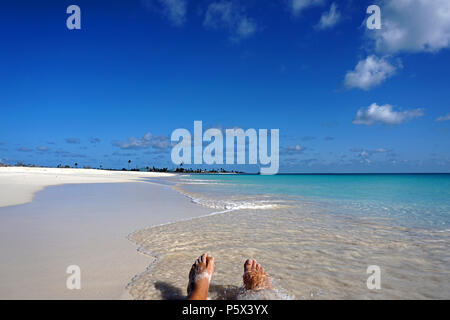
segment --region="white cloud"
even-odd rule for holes
[[[387,104],[381,106],[374,103],[365,109],[361,108],[357,113],[355,117],[352,122],[353,124],[362,125],[371,125],[378,122],[379,123],[394,125],[403,123],[405,121],[422,116],[423,116],[423,109],[416,109],[401,111],[395,111],[393,106]]]
[[[380,55],[385,55],[394,56],[401,53],[428,52],[437,52],[443,49],[450,47],[450,0],[379,0],[374,3],[379,4],[381,11],[381,29],[377,30],[373,30],[365,29],[367,38],[371,40],[370,45],[366,50],[375,52]],[[393,74],[396,69],[392,66],[380,69],[380,72],[364,72],[363,64],[361,67],[361,73],[353,72],[347,73],[346,80],[347,87],[356,87],[366,90],[380,83]]]
[[[283,147],[280,154],[293,156],[302,154],[308,149],[298,144],[294,145],[288,146],[287,147]]]
[[[317,26],[316,27],[321,30],[330,28],[336,25],[341,19],[341,15],[337,8],[337,7],[336,3],[332,3],[329,11],[323,13],[321,17]]]
[[[250,37],[259,29],[255,21],[246,15],[243,9],[239,8],[231,2],[227,1],[221,1],[219,2],[214,2],[209,5],[206,11],[203,25],[208,28],[215,29],[227,29],[231,34],[231,40],[238,41]]]
[[[170,146],[170,142],[168,137],[164,136],[154,136],[150,133],[146,133],[143,137],[139,139],[134,137],[130,137],[127,141],[113,141],[113,145],[120,147],[122,149],[145,149],[151,147],[162,150],[166,149]]]
[[[304,148],[300,145],[296,144],[298,145],[288,147],[287,150],[291,151],[298,152],[304,151]]]
[[[450,47],[450,0],[386,0],[380,2],[382,26],[380,30],[366,30],[367,35],[375,40],[376,51],[386,53],[409,52],[418,52],[423,51],[436,52],[442,49]]]
[[[256,32],[257,28],[256,23],[252,20],[251,20],[246,17],[242,17],[242,18],[239,22],[236,31],[237,35],[241,38],[246,38],[250,36]]]
[[[180,26],[184,24],[186,19],[187,7],[187,0],[142,0],[143,4],[147,9],[160,12],[165,15],[174,26]]]
[[[304,10],[312,6],[321,5],[324,3],[324,0],[290,0],[290,8],[294,16],[298,16]]]
[[[45,152],[49,151],[49,148],[45,146],[39,146],[36,148],[38,151]]]
[[[447,114],[443,116],[438,117],[436,120],[438,122],[450,121],[450,113],[448,114]]]
[[[78,144],[80,143],[80,139],[79,138],[69,137],[71,138],[67,138],[65,139],[66,143],[73,144]]]
[[[86,158],[86,155],[82,154],[72,153],[71,152],[59,149],[60,150],[56,150],[55,153],[58,157],[69,158],[75,159],[76,158]]]
[[[353,148],[349,150],[352,152],[355,152],[360,160],[359,162],[361,163],[365,163],[369,164],[372,163],[372,157],[378,154],[383,154],[389,156],[390,154],[391,158],[394,155],[391,149],[380,148],[373,150],[366,149],[360,148]]]
[[[396,68],[383,58],[379,58],[373,55],[371,55],[364,60],[360,60],[353,71],[348,71],[345,77],[345,85],[349,88],[358,88],[364,90],[368,90],[380,84],[385,80],[390,77],[395,73]]]

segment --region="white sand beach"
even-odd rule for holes
[[[160,177],[165,177],[173,175],[169,173],[141,172],[127,171],[113,171],[89,169],[55,168],[8,167],[0,167],[0,207],[22,204],[31,201],[35,193],[43,189],[48,186],[81,183],[121,183],[142,181],[143,178]]]
[[[206,214],[210,210],[196,205],[167,186],[152,183],[144,179],[170,176],[165,173],[153,173],[74,169],[0,167],[0,254],[2,261],[0,268],[0,299],[126,299],[131,297],[125,288],[134,276],[144,271],[153,259],[137,251],[137,246],[126,238],[130,233],[146,227]],[[81,269],[81,290],[67,290],[66,285],[66,268],[70,265],[78,265]]]

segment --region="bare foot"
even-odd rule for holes
[[[254,290],[269,289],[273,289],[270,279],[269,275],[265,272],[263,267],[254,260],[248,259],[244,265],[244,271],[243,280],[246,290]]]
[[[211,278],[214,272],[214,258],[208,254],[204,253],[194,263],[191,268],[189,275],[189,283],[187,288],[188,298],[190,300],[206,300],[207,298]]]

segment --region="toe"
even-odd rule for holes
[[[208,256],[206,262],[206,268],[208,272],[212,275],[214,271],[214,257],[210,256]]]
[[[252,264],[252,260],[251,259],[247,259],[244,264],[244,272],[246,272],[250,270]]]
[[[255,269],[257,264],[256,260],[252,260],[252,262],[251,269]]]
[[[205,264],[206,262],[206,255],[205,253],[200,256],[199,257],[197,260],[197,262],[201,264]]]

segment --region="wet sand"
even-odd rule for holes
[[[209,299],[259,299],[263,297],[242,294],[242,278],[244,261],[249,258],[256,259],[271,276],[276,290],[268,298],[277,299],[448,299],[450,293],[449,276],[450,250],[449,252],[450,234],[445,232],[397,227],[380,220],[336,215],[304,206],[300,209],[296,208],[273,210],[238,210],[141,230],[133,234],[132,238],[158,259],[152,268],[135,279],[129,291],[136,299],[181,299],[185,293],[187,272],[195,256],[200,252],[208,252],[215,257],[215,272],[211,283]],[[371,264],[381,267],[381,290],[369,290],[366,284],[368,278],[367,269]]]
[[[34,195],[33,201],[25,204],[0,208],[0,254],[2,261],[0,268],[0,299],[132,299],[125,287],[134,276],[144,271],[152,263],[153,258],[138,252],[138,247],[126,237],[138,229],[210,213],[210,209],[199,207],[167,186],[141,182],[131,183],[91,184],[74,184],[48,187]],[[67,290],[66,285],[66,268],[70,265],[78,265],[81,269],[81,290]]]

